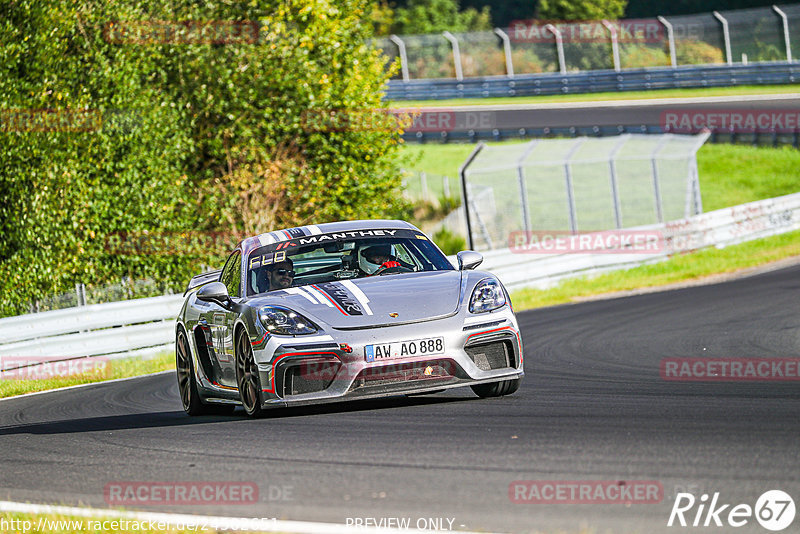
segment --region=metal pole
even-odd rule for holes
[[[610,31],[611,37],[612,50],[614,69],[616,72],[620,72],[620,58],[618,40],[618,35],[616,29],[608,20],[604,19],[600,22]]]
[[[505,58],[507,74],[508,78],[514,78],[514,73],[511,46],[510,45],[510,39],[506,32],[499,28],[495,28],[494,33],[499,36],[503,43]]]
[[[402,78],[404,82],[408,82],[410,78],[409,76],[407,55],[404,41],[398,36],[393,34],[389,37],[390,41],[394,43],[398,48],[398,50],[401,62],[401,66]]]
[[[555,26],[551,24],[547,24],[544,28],[548,30],[554,35],[556,44],[559,64],[561,74],[567,74],[564,54],[562,34]]]
[[[788,18],[784,11],[775,5],[773,5],[772,8],[781,18],[782,22],[787,61],[791,62],[792,58],[790,38],[790,34],[788,22]]]
[[[427,184],[427,176],[425,171],[421,171],[419,175],[420,176],[421,194],[423,200],[429,200],[429,194]]]
[[[614,205],[615,221],[617,228],[622,228],[622,218],[618,187],[616,171],[615,157],[618,152],[629,139],[631,135],[627,134],[622,136],[615,146],[612,149],[609,156],[609,164],[611,187],[612,197]]]
[[[728,65],[732,65],[732,57],[730,39],[729,29],[727,20],[718,12],[714,10],[713,15],[714,17],[721,22],[723,30],[723,36],[725,45],[726,59]]]
[[[670,54],[671,65],[673,68],[677,66],[676,50],[675,43],[673,27],[664,17],[658,15],[657,20],[666,28],[668,37],[668,43]]]
[[[585,141],[585,138],[578,138],[565,156],[565,174],[566,188],[569,212],[570,224],[571,231],[573,234],[577,232],[577,218],[571,169],[570,164],[570,160],[572,156]]]
[[[659,223],[663,223],[664,221],[662,199],[660,189],[659,176],[657,162],[657,155],[663,147],[672,137],[670,136],[664,136],[658,143],[651,154],[651,164],[653,181],[655,205],[657,218]]]
[[[538,140],[534,140],[529,143],[528,146],[520,157],[517,163],[518,179],[521,198],[521,204],[523,219],[523,223],[526,234],[526,238],[530,239],[530,233],[532,230],[530,219],[528,198],[523,165],[530,153],[538,143]]]
[[[452,47],[456,78],[459,82],[463,80],[463,75],[460,52],[458,41],[454,35],[448,31],[444,31],[442,35],[450,42]]]
[[[465,161],[459,168],[459,175],[461,179],[462,201],[464,209],[466,225],[468,245],[470,249],[474,248],[468,203],[469,199],[467,186],[466,175],[467,169],[478,155],[486,146],[484,142],[479,142],[475,148]]]
[[[443,190],[444,196],[449,199],[451,195],[450,190],[449,178],[448,176],[444,176],[442,177],[443,185]]]

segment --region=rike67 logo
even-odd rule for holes
[[[781,531],[791,525],[795,517],[796,510],[794,501],[786,492],[779,490],[769,490],[762,494],[757,500],[753,508],[748,504],[733,505],[720,502],[720,493],[715,491],[709,503],[709,494],[703,494],[698,500],[692,493],[678,493],[668,520],[667,526],[697,527],[724,526],[737,528],[748,524],[754,517],[762,527],[771,531]]]

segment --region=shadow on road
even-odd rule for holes
[[[243,410],[237,409],[232,415],[189,417],[182,411],[157,412],[76,418],[54,421],[13,425],[0,427],[0,435],[29,434],[66,434],[151,428],[204,425],[237,421],[257,421],[246,416]],[[431,405],[479,400],[477,397],[402,397],[355,401],[289,408],[277,408],[268,412],[261,420],[266,422],[272,419],[283,419],[293,417],[306,417],[319,415]]]

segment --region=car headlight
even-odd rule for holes
[[[469,308],[470,313],[481,313],[491,311],[499,308],[505,305],[506,301],[505,295],[502,287],[497,279],[487,278],[478,283],[472,293]]]
[[[259,310],[259,317],[262,323],[269,333],[283,335],[299,335],[312,334],[318,332],[318,327],[311,321],[300,314],[289,309],[272,306],[267,306]]]

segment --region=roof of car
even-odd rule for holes
[[[399,220],[358,220],[354,221],[345,221],[326,223],[277,230],[244,239],[241,243],[243,251],[247,253],[255,248],[295,238],[321,234],[359,230],[392,229],[406,229],[420,231],[415,226],[407,222]]]

